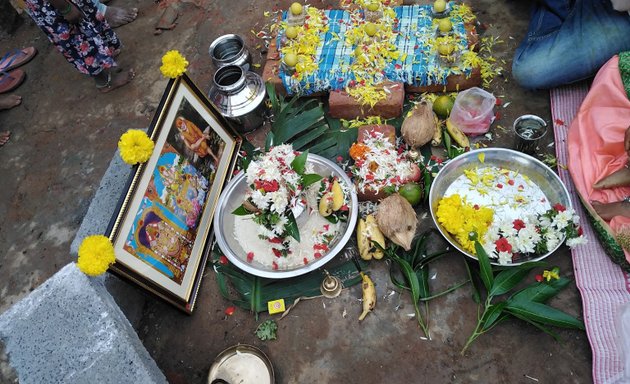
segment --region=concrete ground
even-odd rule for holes
[[[230,304],[219,295],[212,271],[207,268],[195,312],[191,317],[123,282],[113,282],[112,292],[134,326],[147,349],[171,383],[204,383],[215,355],[238,342],[256,345],[271,357],[279,383],[386,383],[591,383],[591,353],[585,332],[559,330],[560,342],[524,323],[508,320],[477,340],[464,355],[459,352],[474,328],[477,312],[469,286],[431,302],[432,340],[424,340],[415,320],[407,315],[414,312],[407,296],[394,295],[383,262],[370,265],[379,298],[376,311],[359,324],[361,288],[346,289],[336,300],[315,299],[300,303],[279,325],[278,341],[262,342],[253,334],[258,323],[253,315],[239,309],[229,318],[223,312]],[[108,94],[98,94],[91,80],[75,71],[52,46],[37,27],[26,21],[9,40],[0,41],[1,51],[33,45],[40,51],[33,61],[22,68],[28,73],[25,83],[12,93],[23,96],[22,106],[0,112],[0,130],[12,130],[11,140],[0,149],[1,186],[0,191],[0,312],[8,308],[72,260],[68,249],[114,152],[119,137],[126,129],[148,126],[167,82],[159,72],[160,58],[169,49],[178,49],[191,63],[188,74],[205,93],[209,89],[212,70],[207,50],[212,39],[229,32],[244,36],[251,48],[258,44],[251,31],[259,31],[267,21],[262,11],[287,7],[290,1],[234,0],[230,1],[182,0],[176,28],[155,37],[152,31],[163,10],[154,1],[112,0],[114,6],[139,8],[138,20],[116,30],[125,46],[118,63],[125,68],[133,67],[138,75],[129,86]],[[503,76],[497,77],[490,89],[510,106],[500,109],[502,117],[493,127],[494,140],[488,145],[511,147],[513,138],[506,128],[520,115],[531,112],[550,120],[548,92],[526,92],[515,84],[509,72],[513,51],[526,30],[529,2],[480,0],[471,2],[481,22],[489,26],[485,36],[495,36],[503,42],[494,46],[498,62],[505,61]],[[435,290],[464,278],[462,256],[452,252],[432,269]],[[574,283],[552,302],[573,315],[581,315],[581,300]],[[570,253],[564,248],[549,257],[550,264],[560,266],[564,274],[572,274]],[[14,375],[6,364],[0,364],[3,382],[11,382]],[[550,134],[540,153],[553,154]],[[264,55],[252,49],[254,63],[264,63]],[[322,8],[337,2],[314,0],[310,3]]]

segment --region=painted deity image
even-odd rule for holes
[[[209,184],[208,180],[171,146],[166,143],[157,163],[125,243],[124,249],[130,253],[177,283],[181,283],[186,270],[199,223],[205,204]]]

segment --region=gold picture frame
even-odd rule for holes
[[[109,270],[134,283],[169,302],[190,315],[193,311],[208,255],[212,236],[212,220],[220,193],[233,171],[242,140],[190,79],[185,75],[170,80],[147,133],[156,145],[151,157],[146,163],[139,165],[130,177],[118,208],[111,221],[107,234],[114,245],[116,261]]]

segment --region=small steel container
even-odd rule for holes
[[[251,64],[251,56],[242,38],[235,34],[228,34],[219,37],[212,42],[209,48],[209,52],[214,66],[218,69],[225,66],[234,65],[240,66],[249,71]]]
[[[523,153],[532,154],[535,152],[540,141],[547,131],[547,122],[538,116],[529,114],[518,117],[514,122],[513,125],[515,136],[515,149]]]
[[[209,92],[208,98],[212,102],[222,115],[232,122],[235,129],[240,133],[247,133],[261,126],[264,122],[265,110],[264,100],[266,95],[266,91],[264,83],[261,77],[255,73],[236,65],[230,65],[219,68],[214,75],[213,84]]]

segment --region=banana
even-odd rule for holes
[[[357,242],[360,256],[363,260],[380,259],[384,256],[384,252],[372,243],[375,242],[379,244],[383,248],[385,248],[385,239],[378,226],[375,217],[372,215],[367,215],[365,219],[360,219],[357,228]]]
[[[446,121],[446,127],[448,132],[454,141],[461,147],[465,148],[470,147],[470,143],[468,137],[454,124],[448,118]]]
[[[326,217],[333,213],[333,194],[330,192],[326,192],[321,198],[319,204],[319,212],[321,216]]]
[[[331,190],[333,198],[333,202],[332,207],[333,211],[337,211],[343,206],[344,200],[344,196],[343,191],[340,185],[337,180],[335,180],[332,185]]]
[[[443,127],[441,123],[437,123],[435,133],[431,141],[431,146],[438,146],[441,144],[442,140],[442,133]]]
[[[362,282],[362,286],[363,298],[362,305],[363,311],[359,317],[359,321],[362,321],[367,315],[371,311],[375,308],[376,302],[376,292],[374,284],[370,277],[365,274],[361,271]]]

